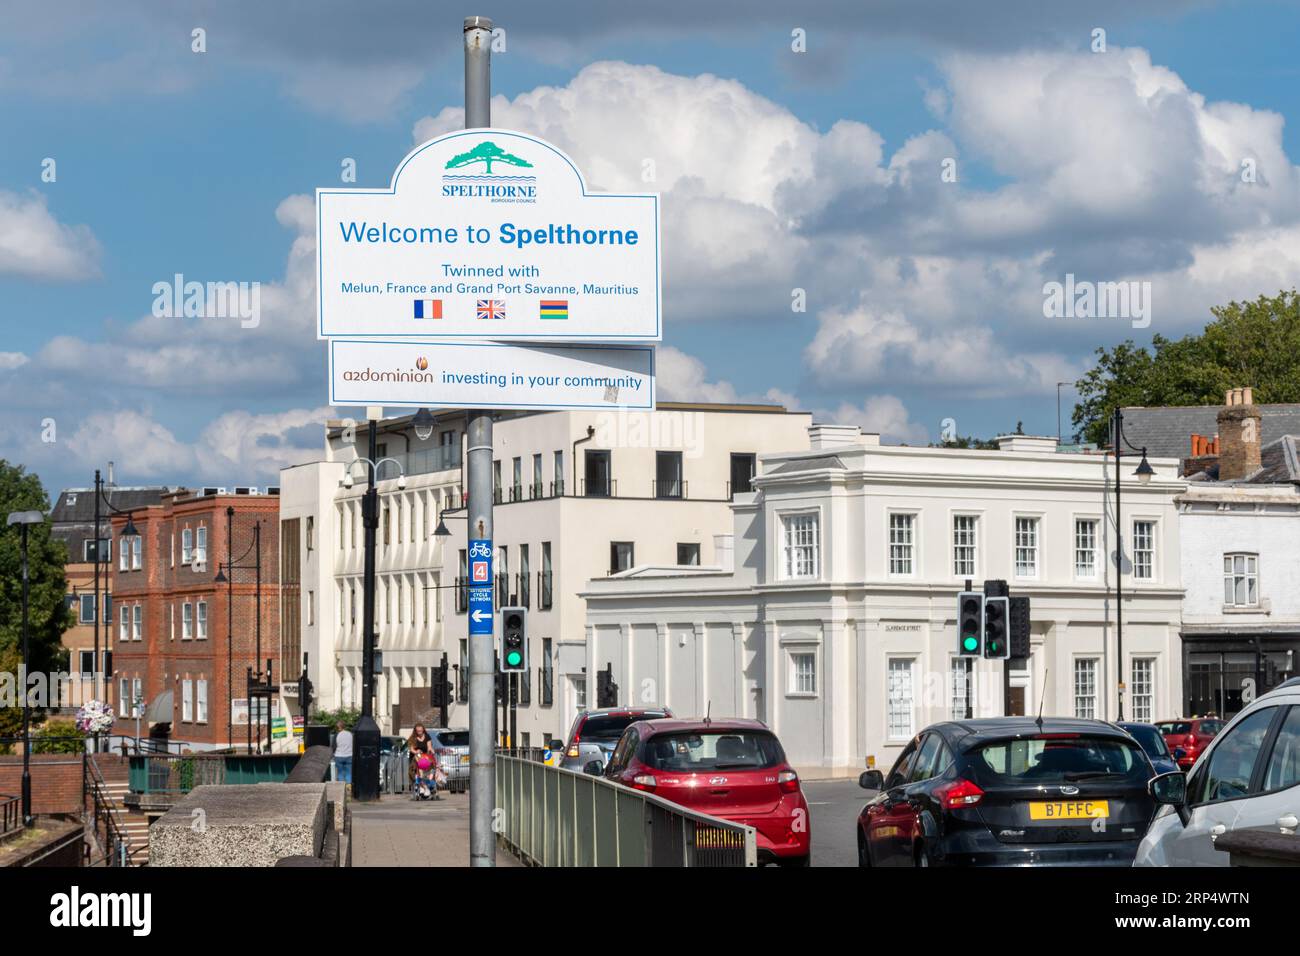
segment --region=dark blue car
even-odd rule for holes
[[[1122,722],[1115,725],[1128,733],[1137,741],[1150,760],[1156,775],[1180,770],[1175,755],[1171,754],[1162,734],[1154,724],[1131,722]]]

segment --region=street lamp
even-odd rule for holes
[[[1132,445],[1124,435],[1122,410],[1117,406],[1114,412],[1112,424],[1112,442],[1115,458],[1116,501],[1115,506],[1116,546],[1115,554],[1116,586],[1116,645],[1118,679],[1117,721],[1124,721],[1124,692],[1125,688],[1122,634],[1122,560],[1123,556],[1121,512],[1121,486],[1120,461],[1125,452],[1120,444],[1126,445],[1131,452],[1141,454],[1141,460],[1134,474],[1142,485],[1149,484],[1154,472],[1147,459],[1146,448]]]
[[[228,652],[227,686],[228,692],[227,722],[228,726],[228,743],[233,751],[233,570],[253,570],[255,574],[255,636],[256,645],[254,662],[260,667],[256,674],[260,684],[262,674],[260,670],[261,656],[261,575],[260,518],[254,523],[252,544],[237,558],[233,558],[233,523],[236,509],[232,506],[226,506],[227,536],[226,562],[220,562],[214,583],[227,583],[227,631],[226,640]],[[249,696],[248,751],[252,753],[252,700]],[[260,751],[261,741],[261,710],[259,706],[258,711],[258,745]],[[243,563],[250,552],[255,553],[254,561],[250,564]],[[270,730],[268,725],[268,750]]]
[[[363,496],[362,511],[364,535],[362,681],[361,696],[361,716],[354,728],[353,798],[361,802],[377,800],[379,796],[379,756],[380,734],[378,725],[373,716],[373,699],[375,652],[376,533],[379,523],[377,475],[382,464],[390,461],[398,470],[397,487],[404,490],[406,482],[401,463],[393,458],[378,458],[377,443],[377,429],[382,413],[382,408],[372,407],[367,409],[368,427],[368,457],[359,457],[348,462],[341,484],[345,489],[353,487],[352,466],[364,462],[367,467],[367,488]]]
[[[31,745],[30,736],[30,703],[27,682],[29,666],[29,589],[28,534],[30,525],[42,524],[46,518],[41,511],[10,512],[7,519],[7,526],[18,526],[21,531],[22,615],[21,632],[22,654],[22,677],[20,690],[23,698],[22,732],[23,736],[23,770],[21,784],[21,807],[24,827],[32,827],[30,760]]]
[[[417,438],[422,441],[428,440],[431,436],[434,429],[435,419],[428,409],[421,407],[413,418],[414,432]]]

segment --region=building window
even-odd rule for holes
[[[632,542],[610,542],[610,575],[631,569],[634,565],[634,546]]]
[[[511,496],[510,500],[515,501],[522,500],[523,496],[523,473],[522,456],[512,458],[512,477]]]
[[[914,673],[915,661],[911,658],[891,658],[888,663],[887,682],[887,735],[890,740],[909,740],[914,734]]]
[[[611,453],[607,450],[586,450],[584,454],[585,475],[583,491],[583,496],[607,497],[613,495]]]
[[[182,606],[182,640],[191,640],[193,635],[193,605],[189,602],[185,602]]]
[[[193,532],[189,527],[182,529],[181,564],[188,564],[192,562],[193,548]]]
[[[973,718],[973,686],[974,682],[973,659],[969,657],[953,657],[951,661],[950,678],[950,699],[949,712],[952,719],[960,720]]]
[[[94,669],[94,650],[81,650],[79,653],[79,669],[82,679],[90,679]]]
[[[551,608],[553,596],[552,587],[552,557],[551,542],[546,541],[542,543],[542,565],[539,583],[539,609],[546,610]]]
[[[576,710],[580,711],[585,710],[587,705],[586,682],[585,676],[571,675],[569,678]]]
[[[169,641],[175,641],[175,605],[170,603],[167,607],[167,614],[169,625]]]
[[[915,514],[890,514],[889,522],[890,574],[911,575],[914,571],[914,532]]]
[[[544,638],[542,642],[543,648],[541,674],[541,706],[546,707],[553,706],[553,642],[551,638]]]
[[[131,538],[131,564],[133,570],[138,570],[142,568],[142,538],[139,534]]]
[[[305,530],[305,547],[307,552],[311,552],[314,547],[314,516],[309,515],[306,519]]]
[[[734,499],[735,495],[752,492],[752,481],[756,472],[756,454],[750,453],[732,453],[730,457],[730,464],[729,497]]]
[[[782,563],[784,577],[788,579],[803,578],[816,578],[819,574],[819,515],[815,513],[781,515],[783,532],[782,539],[783,556]]]
[[[541,453],[535,453],[532,457],[532,484],[531,497],[536,499],[543,497],[543,458]]]
[[[199,601],[197,604],[197,638],[200,640],[206,640],[208,636],[208,617],[207,613],[208,607],[206,601]]]
[[[390,517],[391,509],[386,502],[383,508],[383,519],[382,523],[383,531],[383,540],[382,542],[385,547],[389,546],[391,542],[391,522]]]
[[[1154,682],[1155,658],[1134,658],[1131,663],[1132,669],[1132,720],[1150,723],[1154,718]]]
[[[817,693],[816,672],[816,656],[815,651],[792,651],[789,656],[790,668],[790,674],[789,685],[791,694],[801,696],[813,696]]]
[[[130,639],[130,607],[126,605],[121,605],[119,613],[119,641],[126,641]]]
[[[79,596],[79,623],[84,624],[90,624],[95,622],[95,596],[92,594],[83,594]]]
[[[129,541],[124,543],[119,552],[119,570],[126,571],[130,569]]]
[[[315,622],[315,604],[314,591],[310,590],[307,592],[308,626],[314,626]]]
[[[138,641],[142,639],[142,625],[143,605],[137,604],[132,607],[132,641]]]
[[[1097,658],[1079,658],[1074,661],[1074,715],[1079,718],[1088,719],[1096,719],[1097,709]]]
[[[135,717],[142,716],[141,707],[143,703],[142,681],[139,677],[132,680],[131,699],[131,717]]]
[[[500,460],[493,460],[493,499],[494,503],[501,503],[502,499],[501,484],[502,484],[501,471],[501,464]]]
[[[182,680],[182,722],[193,722],[193,682],[189,679]]]
[[[682,566],[700,566],[700,543],[690,542],[689,543],[677,543],[677,565]]]
[[[1133,522],[1133,578],[1138,579],[1151,580],[1154,576],[1155,522],[1150,520],[1138,520]]]
[[[656,469],[654,493],[655,498],[684,498],[684,484],[682,474],[682,453],[675,451],[657,451],[656,456]]]
[[[517,587],[517,597],[519,605],[526,608],[531,607],[531,578],[530,549],[528,544],[519,544],[519,569]]]
[[[119,714],[126,715],[130,700],[130,682],[128,678],[119,678],[117,707],[116,709]]]
[[[1258,555],[1250,553],[1224,554],[1223,560],[1224,580],[1224,605],[1230,607],[1258,607]]]
[[[1017,577],[1036,577],[1038,572],[1038,537],[1039,519],[1032,517],[1016,517],[1015,522],[1015,572]]]
[[[976,574],[977,532],[977,517],[973,515],[956,515],[953,519],[953,574],[959,576],[972,576]]]
[[[552,491],[553,495],[562,496],[565,492],[564,462],[562,449],[554,451]]]
[[[207,703],[207,679],[200,679],[196,681],[196,721],[200,723],[206,723],[208,718]]]
[[[1074,564],[1076,578],[1091,579],[1097,577],[1097,541],[1098,519],[1076,519],[1074,538]]]

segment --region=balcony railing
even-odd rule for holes
[[[652,496],[661,499],[682,499],[687,497],[687,482],[681,478],[662,481],[657,479],[652,482]]]
[[[557,497],[565,495],[565,483],[563,479],[550,481],[550,497]]]
[[[510,501],[512,502],[524,500],[523,487],[521,484],[513,484],[510,489]]]
[[[552,584],[553,572],[547,571],[538,571],[539,591],[539,595],[538,610],[549,610],[552,606]]]
[[[544,485],[542,481],[536,480],[529,488],[529,496],[532,500],[544,498]]]
[[[590,481],[583,478],[579,492],[580,496],[589,497],[617,497],[617,479],[607,479],[599,481],[595,480]]]

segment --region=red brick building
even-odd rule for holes
[[[164,496],[161,503],[131,513],[140,545],[120,540],[126,516],[114,516],[112,531],[120,559],[113,561],[113,620],[110,625],[118,733],[132,733],[135,721],[131,701],[142,698],[140,734],[161,733],[170,692],[170,739],[192,744],[195,749],[248,746],[250,710],[247,704],[247,668],[264,669],[270,658],[274,681],[279,684],[279,494],[225,494],[219,489],[181,490]],[[260,653],[256,559],[260,552]],[[278,698],[270,702],[270,717],[281,716]],[[261,716],[263,742],[270,718]],[[253,712],[253,735],[256,739],[258,716]]]

